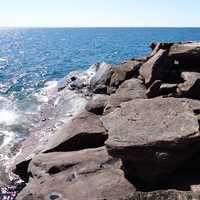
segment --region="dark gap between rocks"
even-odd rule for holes
[[[65,166],[55,167],[55,166],[50,168],[48,171],[49,175],[54,175],[68,169],[76,165],[77,164],[73,164],[69,165],[65,165],[67,166],[63,165]]]
[[[84,133],[77,135],[63,143],[56,147],[45,152],[43,153],[56,152],[60,152],[73,151],[77,151],[85,149],[93,148],[97,148],[103,146],[108,137],[108,135],[103,135],[98,133],[94,133],[90,135],[87,134],[87,133]]]
[[[125,173],[125,177],[136,187],[137,191],[148,192],[159,190],[167,190],[174,189],[184,191],[191,191],[191,186],[194,185],[200,185],[200,158],[200,154],[198,151],[193,157],[186,161],[170,175],[166,175],[165,178],[154,184],[146,183],[138,178],[135,170],[133,164],[127,161],[123,161],[123,166],[122,168]]]
[[[29,181],[29,177],[32,175],[29,173],[28,172],[28,167],[31,160],[26,160],[28,161],[24,161],[16,165],[16,170],[15,168],[14,173],[20,177],[23,181],[27,182]]]

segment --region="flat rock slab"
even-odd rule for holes
[[[153,99],[138,99],[125,103],[121,104],[121,108],[116,109],[115,111],[103,117],[102,120],[105,127],[108,130],[109,138],[106,142],[107,149],[112,156],[119,157],[125,160],[132,162],[137,170],[136,175],[143,180],[153,182],[159,177],[165,174],[165,175],[171,172],[178,166],[195,152],[200,150],[200,139],[198,117],[194,114],[199,112],[200,106],[200,102],[198,101],[187,99],[165,98],[157,98]]]
[[[181,59],[185,60],[190,59],[190,60],[195,59],[200,59],[200,42],[190,42],[188,43],[175,44],[170,48],[169,52],[169,56],[173,58],[174,59],[180,60]]]
[[[104,146],[103,148],[90,149],[74,152],[53,153],[41,154],[34,158],[29,167],[29,173],[32,173],[33,178],[18,196],[17,199],[30,200],[42,199],[46,200],[50,199],[83,200],[93,200],[106,199],[115,200],[120,199],[129,194],[135,192],[135,187],[125,179],[123,171],[120,169],[121,165],[121,160],[110,157],[108,154]]]

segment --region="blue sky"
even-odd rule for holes
[[[193,27],[197,26],[200,27],[200,0],[0,0],[0,26],[21,26],[61,27],[115,27],[144,27],[148,26],[153,27],[161,26],[168,27]]]

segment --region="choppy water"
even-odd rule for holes
[[[83,29],[61,28],[8,28],[0,29],[0,155],[7,155],[12,148],[15,142],[17,142],[28,133],[28,129],[34,122],[32,114],[38,112],[41,104],[41,100],[45,100],[45,98],[41,99],[39,94],[41,89],[47,81],[59,80],[72,71],[87,68],[94,63],[104,61],[110,63],[117,63],[129,58],[147,55],[149,51],[148,45],[154,41],[163,41],[200,40],[200,29],[196,28],[140,28],[87,28]]]

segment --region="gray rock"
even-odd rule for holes
[[[168,52],[165,50],[160,49],[158,52],[145,63],[141,66],[140,71],[140,75],[142,76],[147,87],[150,87],[153,82],[157,80],[159,80],[163,81],[164,78],[167,77],[167,73],[168,73],[171,66],[171,63],[168,57]]]
[[[110,113],[102,118],[103,123],[105,128],[108,130],[109,138],[106,142],[107,149],[112,156],[121,158],[126,162],[132,163],[134,172],[137,177],[147,182],[155,182],[161,178],[172,172],[185,161],[192,156],[195,152],[200,151],[200,139],[198,118],[195,114],[200,108],[200,102],[195,100],[170,98],[156,98],[152,99],[138,99],[125,103],[121,104],[121,108],[116,109],[114,112]]]
[[[105,86],[109,85],[110,79],[112,75],[112,66],[108,64],[104,63],[101,63],[96,73],[92,79],[91,78],[90,84],[91,88],[97,92],[98,92],[97,88],[103,88],[101,87]]]
[[[29,171],[33,177],[22,191],[18,195],[17,199],[24,200],[30,199],[34,200],[39,199],[53,199],[53,197],[57,197],[61,199],[75,200],[97,200],[101,199],[118,200],[129,194],[133,193],[135,191],[135,187],[124,178],[124,172],[120,169],[121,165],[120,160],[110,157],[107,153],[106,148],[101,148],[84,150],[76,152],[49,153],[36,156],[30,164]]]

